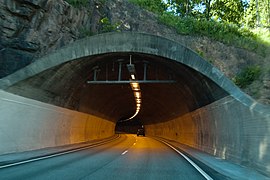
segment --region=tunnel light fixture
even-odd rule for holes
[[[140,83],[135,82],[131,82],[130,84],[131,86],[133,91],[140,91],[139,84]]]
[[[136,80],[136,73],[135,66],[136,65],[132,64],[131,59],[131,54],[130,57],[130,62],[127,66],[127,68],[129,72],[131,78],[130,79],[130,85],[132,89],[134,95],[136,106],[136,110],[134,114],[134,115],[129,118],[125,120],[122,121],[127,121],[132,119],[136,117],[140,111],[142,102],[141,95],[142,97],[141,92],[140,86],[139,84]]]
[[[141,98],[141,93],[138,91],[134,92],[135,99],[136,98]]]
[[[131,74],[131,79],[134,80],[135,80],[135,75],[133,74]]]
[[[134,88],[139,88],[139,83],[135,82],[131,82],[130,85]]]

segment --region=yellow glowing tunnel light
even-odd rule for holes
[[[140,91],[139,83],[135,82],[130,83],[131,86],[133,91]]]
[[[130,62],[127,66],[131,79],[130,77],[130,85],[133,91],[136,105],[136,111],[133,116],[132,116],[129,118],[123,121],[127,121],[132,119],[137,116],[137,115],[139,112],[141,108],[142,99],[141,98],[141,91],[140,86],[138,82],[136,82],[136,73],[135,66],[136,65],[132,64],[131,59],[131,54],[130,57]]]
[[[130,83],[132,87],[137,88],[139,88],[139,83],[135,82],[131,82],[133,83]]]
[[[134,92],[135,99],[136,98],[140,98],[141,97],[141,93],[139,92]]]

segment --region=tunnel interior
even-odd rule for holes
[[[134,64],[136,71],[137,80],[141,81],[140,85],[142,100],[141,109],[138,115],[130,121],[136,120],[145,125],[154,123],[167,121],[180,116],[216,101],[228,95],[224,90],[211,80],[200,73],[176,61],[157,56],[151,54],[119,52],[120,53],[109,53],[85,57],[68,62],[49,69],[29,78],[19,82],[9,87],[6,91],[43,102],[70,109],[95,115],[109,120],[115,123],[130,117],[134,114],[136,107],[131,86],[128,82],[130,78],[130,74],[126,64]]]

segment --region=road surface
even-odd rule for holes
[[[122,135],[116,140],[110,143],[80,151],[47,159],[42,160],[6,168],[0,169],[0,179],[7,180],[11,179],[22,180],[29,180],[33,179],[38,180],[88,180],[97,180],[102,179],[111,180],[115,179],[120,180],[170,180],[186,180],[184,179],[195,180],[205,179],[196,169],[181,156],[163,143],[148,137],[137,137],[136,135],[129,134],[125,135]]]

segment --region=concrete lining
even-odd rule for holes
[[[36,101],[2,91],[0,91],[0,112],[1,116],[0,121],[0,140],[1,144],[0,149],[0,154],[25,151],[44,148],[47,147],[53,147],[84,142],[95,139],[101,139],[114,135],[115,123],[92,115],[70,110]]]
[[[270,157],[268,153],[270,149],[270,143],[269,139],[270,135],[270,120],[269,116],[255,111],[242,104],[231,96],[228,96],[213,103],[174,119],[170,121],[148,125],[146,125],[146,134],[148,135],[161,137],[176,141],[220,158],[226,160],[254,169],[270,176]]]

